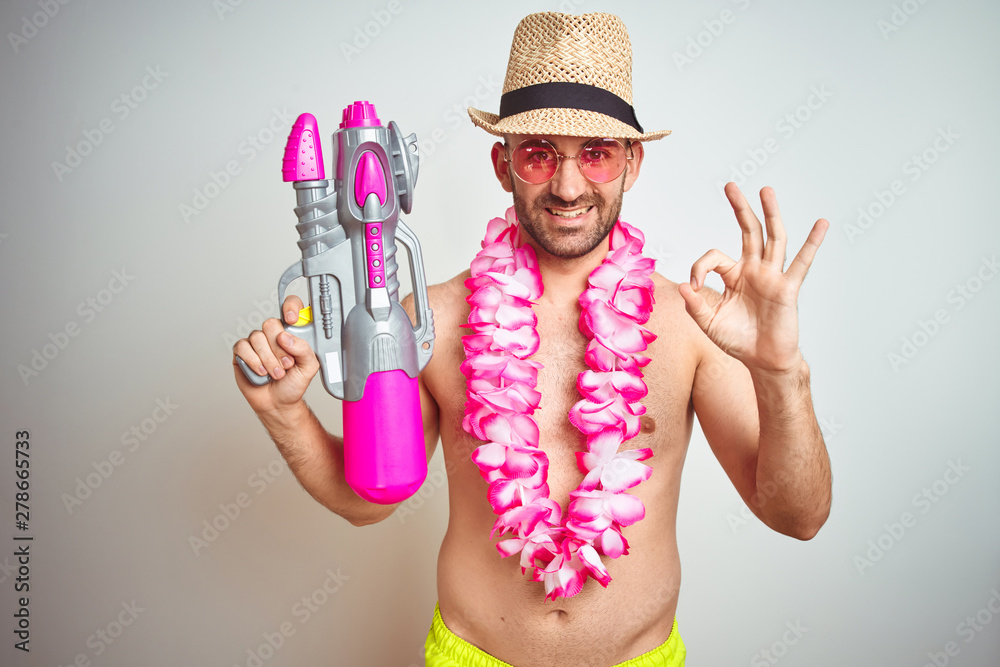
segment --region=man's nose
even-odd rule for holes
[[[585,193],[589,185],[589,181],[585,177],[580,168],[579,159],[575,157],[561,159],[554,175],[550,181],[550,192],[564,201],[573,201]]]

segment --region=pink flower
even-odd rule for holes
[[[608,429],[618,429],[626,439],[631,438],[638,434],[640,427],[639,417],[645,413],[645,407],[638,403],[629,403],[623,396],[615,395],[612,399],[598,403],[584,399],[575,404],[569,413],[569,421],[586,435],[593,435]]]
[[[542,285],[540,275],[536,269],[525,267],[513,269],[514,264],[511,264],[512,271],[508,273],[493,271],[485,272],[466,280],[466,286],[472,289],[478,289],[487,285],[492,284],[504,288],[505,294],[509,297],[534,301],[542,294]]]
[[[484,477],[488,477],[490,473],[499,470],[505,478],[523,478],[533,476],[539,470],[539,463],[533,451],[495,442],[490,442],[479,447],[472,453],[472,460],[480,469]]]
[[[504,292],[496,285],[491,283],[476,290],[466,301],[475,306],[470,314],[469,324],[488,323],[495,324],[505,329],[516,329],[527,326],[534,327],[537,323],[537,318],[531,309],[520,306],[519,300],[507,298]]]
[[[488,497],[495,514],[500,514],[514,507],[531,503],[540,498],[548,497],[549,489],[546,481],[548,464],[545,460],[539,466],[535,473],[529,477],[513,478],[504,477],[502,471],[496,470],[487,472],[483,475],[490,484],[489,488]]]
[[[521,536],[529,536],[539,530],[547,533],[551,532],[552,527],[558,527],[561,523],[561,507],[546,496],[527,504],[512,508],[502,513],[495,522],[491,537],[496,534],[501,536],[512,530]],[[512,544],[505,548],[513,548]],[[539,526],[540,522],[545,525]]]
[[[539,440],[539,432],[537,424],[527,415],[518,413],[503,415],[498,414],[484,420],[482,426],[487,439],[497,442],[508,443],[526,448],[537,448]],[[537,452],[543,456],[544,452]]]
[[[463,423],[464,430],[482,440],[491,441],[487,434],[486,427],[497,414],[513,416],[537,408],[541,393],[529,386],[521,383],[516,383],[500,388],[487,381],[477,380],[469,380]],[[525,427],[519,424],[517,433],[525,433]]]
[[[557,597],[571,597],[580,592],[588,575],[593,576],[602,586],[606,587],[611,578],[593,546],[582,541],[571,539],[563,539],[560,550],[545,567],[535,571],[536,580],[544,583],[547,599],[553,600]]]
[[[656,336],[644,328],[635,324],[622,314],[603,302],[597,301],[584,314],[586,325],[593,333],[596,340],[613,352],[620,358],[625,358],[627,355],[643,351],[648,348],[648,343],[655,340]]]
[[[621,370],[617,371],[599,371],[587,370],[579,375],[577,385],[581,394],[591,400],[597,402],[609,401],[614,395],[620,395],[628,401],[633,402],[640,400],[647,394],[647,388],[640,375]]]
[[[604,490],[614,493],[633,487],[648,479],[652,472],[651,468],[639,462],[652,458],[652,450],[648,448],[629,450],[617,452],[622,440],[621,433],[615,430],[606,430],[588,440],[589,452],[576,452],[579,467],[586,475],[579,488],[585,491],[596,489],[599,483]]]
[[[590,491],[574,491],[570,493],[571,499],[569,511],[572,520],[582,524],[588,524],[591,529],[597,528],[602,530],[613,522],[623,526],[628,526],[642,519],[645,513],[644,506],[639,498],[627,493],[615,493],[604,490],[594,490]]]
[[[467,378],[475,377],[495,381],[499,386],[501,380],[507,383],[518,382],[534,387],[537,382],[537,371],[543,366],[539,363],[528,359],[522,359],[512,356],[479,354],[469,358],[461,364],[460,369]]]
[[[632,254],[640,254],[645,240],[644,235],[639,229],[628,223],[619,219],[617,224],[612,232],[611,239],[611,248],[627,247]]]
[[[628,544],[621,533],[620,527],[630,525],[642,519],[645,514],[644,506],[638,498],[626,493],[612,493],[608,491],[594,490],[596,491],[572,491],[569,512],[568,528],[581,535],[593,538],[603,554],[615,558],[628,553]]]
[[[471,322],[465,326],[476,332],[462,337],[463,345],[467,355],[491,353],[499,354],[510,353],[522,359],[530,356],[537,351],[539,344],[539,337],[534,325],[527,325],[510,330],[502,328],[488,322]]]
[[[512,206],[506,211],[506,218],[493,218],[488,222],[486,235],[481,245],[482,249],[472,263],[472,275],[477,276],[483,272],[488,270],[504,272],[509,267],[514,265],[514,260],[517,255],[516,248],[520,245],[513,237],[517,236],[516,216]]]
[[[649,358],[639,354],[627,355],[623,358],[618,356],[595,339],[588,344],[585,354],[585,360],[590,369],[607,372],[618,370],[627,371],[634,374],[641,374],[641,368],[649,364]]]
[[[503,558],[521,552],[520,564],[523,575],[527,569],[534,569],[536,561],[541,560],[548,563],[554,553],[558,552],[559,547],[548,527],[543,527],[522,538],[509,538],[498,542],[496,546]]]
[[[489,408],[491,412],[524,412],[528,409],[537,409],[540,401],[541,395],[535,388],[523,383],[513,383],[500,388],[487,381],[471,380],[467,384],[469,389],[468,400],[480,403]]]

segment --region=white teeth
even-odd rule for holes
[[[577,209],[569,211],[562,211],[553,209],[549,209],[550,213],[559,217],[564,218],[573,218],[578,217],[584,214],[589,211],[590,207],[585,208]]]

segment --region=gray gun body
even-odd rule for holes
[[[393,121],[387,126],[341,128],[333,136],[336,186],[331,192],[328,180],[294,181],[298,205],[295,210],[302,259],[285,271],[278,284],[279,303],[283,303],[288,286],[297,278],[307,278],[314,321],[304,326],[284,325],[287,331],[307,341],[320,361],[324,386],[331,395],[347,401],[360,401],[369,375],[376,372],[401,370],[414,379],[431,359],[434,336],[433,323],[419,241],[399,217],[401,212],[409,213],[418,166],[415,135],[403,139]],[[397,240],[407,249],[417,322],[414,326],[398,301]],[[377,192],[366,192],[359,166],[366,152],[374,153],[386,182],[384,203]],[[378,229],[378,252],[371,252],[372,230]],[[246,373],[255,384],[265,384],[269,378]]]

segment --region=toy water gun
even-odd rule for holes
[[[409,498],[421,485],[428,474],[417,376],[431,359],[434,335],[419,240],[398,216],[410,213],[419,162],[416,135],[402,136],[394,121],[383,127],[372,104],[360,100],[344,109],[339,129],[333,135],[334,188],[326,180],[317,122],[313,114],[300,114],[285,145],[282,180],[292,182],[297,196],[297,228],[302,259],[283,273],[278,284],[278,301],[283,304],[287,285],[300,277],[308,280],[310,302],[294,325],[285,324],[285,330],[308,342],[320,361],[323,383],[330,395],[343,400],[344,454],[346,481],[359,496],[371,502],[390,504]],[[396,259],[397,238],[408,251],[417,322],[414,326],[399,302]],[[258,386],[268,383],[270,377],[257,375],[239,358],[245,377]]]

